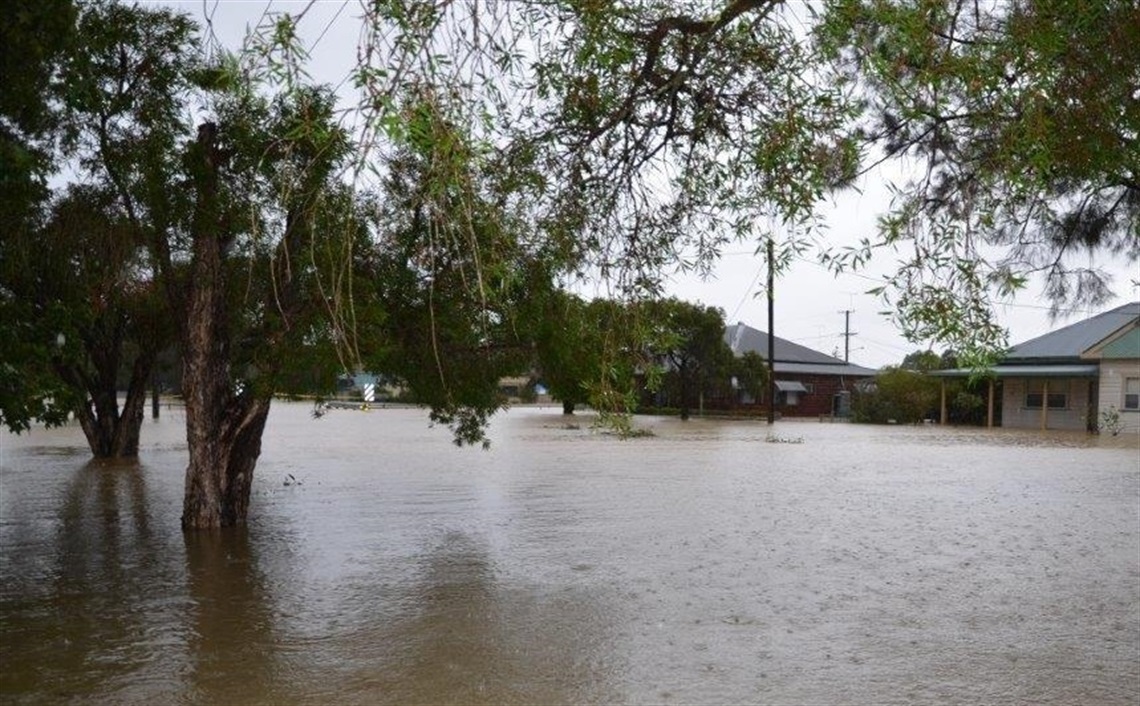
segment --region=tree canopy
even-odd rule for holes
[[[607,348],[605,340],[616,332],[604,330],[607,319],[606,312],[613,304],[604,300],[585,301],[580,297],[557,289],[545,301],[538,322],[538,329],[535,341],[535,354],[540,379],[546,385],[554,399],[560,401],[566,414],[573,413],[577,406],[590,402],[590,385],[602,376],[603,353]]]
[[[157,221],[178,208],[168,164],[179,127],[175,115],[185,100],[191,21],[168,11],[136,12],[111,3],[93,3],[77,8],[57,8],[69,24],[60,30],[66,40],[47,66],[31,65],[30,79],[42,84],[34,130],[24,132],[29,149],[40,150],[44,198],[27,202],[29,216],[15,219],[0,245],[0,304],[15,338],[6,365],[19,364],[11,394],[0,397],[0,414],[9,428],[22,429],[33,419],[60,424],[70,412],[78,419],[96,456],[128,456],[136,453],[145,389],[157,352],[171,341],[170,316],[146,251]],[[117,396],[119,379],[126,378],[127,399],[120,409]],[[47,191],[47,175],[54,173],[62,185]]]
[[[705,384],[713,380],[726,380],[730,377],[734,355],[724,339],[724,314],[719,309],[670,298],[646,303],[642,308],[641,315],[646,318],[649,331],[649,353],[664,366],[665,381],[675,378],[677,391],[676,402],[682,419],[688,419],[695,394],[703,393]]]
[[[1041,274],[1053,307],[1097,305],[1113,296],[1106,275],[1093,256],[1114,253],[1134,262],[1140,257],[1140,139],[1140,10],[1135,3],[1064,0],[960,2],[956,0],[835,0],[817,32],[830,56],[844,66],[864,105],[858,132],[868,146],[880,151],[873,161],[895,161],[914,174],[896,188],[893,205],[880,221],[879,234],[838,258],[848,264],[865,261],[877,249],[912,245],[912,253],[880,291],[896,311],[896,318],[914,339],[940,341],[958,348],[967,361],[1004,345],[1004,335],[994,318],[991,302],[1024,287],[1032,274]]]

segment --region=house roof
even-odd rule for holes
[[[1140,318],[1140,302],[1133,302],[1064,327],[1016,345],[1007,354],[1003,363],[1025,363],[1051,361],[1075,360],[1080,358],[1081,354]]]
[[[776,374],[807,374],[842,375],[860,377],[870,377],[876,374],[876,370],[845,362],[837,358],[778,337],[774,336],[773,368]],[[725,326],[725,340],[737,357],[750,350],[767,358],[769,337],[767,333],[741,323]]]

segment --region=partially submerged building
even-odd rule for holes
[[[1013,346],[1001,361],[984,372],[989,379],[989,425],[1017,428],[1096,430],[1112,418],[1120,431],[1140,433],[1140,302],[1133,302]],[[967,376],[979,372],[966,369],[936,371],[932,374],[945,378]],[[946,406],[943,398],[941,422],[946,423]],[[1000,412],[995,415],[995,404],[998,399]]]
[[[853,364],[832,356],[775,336],[773,340],[774,351],[773,360],[774,380],[776,391],[776,408],[783,417],[831,415],[844,418],[849,415],[851,395],[857,383],[875,377],[876,370]],[[769,334],[741,323],[726,326],[725,339],[735,356],[740,356],[750,351],[768,359]],[[743,404],[759,404],[764,401],[745,397],[739,401]]]

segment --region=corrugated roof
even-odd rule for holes
[[[837,364],[788,363],[777,361],[774,366],[775,373],[800,374],[806,374],[839,375],[857,377],[869,377],[877,374],[877,370],[853,364],[845,364],[841,361]]]
[[[844,362],[840,359],[775,336],[774,341],[774,369],[776,373],[824,374],[829,375],[872,376],[876,374],[875,370]],[[725,339],[735,355],[739,356],[749,350],[767,358],[768,354],[768,334],[764,332],[741,323],[726,326]]]
[[[986,369],[985,374],[1000,378],[1023,377],[1097,377],[1099,373],[1099,366],[1094,364],[1086,364],[1082,365],[1074,364],[1062,365],[1055,364],[1051,365],[997,365]],[[979,371],[967,368],[932,371],[928,374],[935,377],[967,377],[975,374]]]
[[[1092,347],[1126,325],[1140,317],[1140,302],[1133,302],[1013,346],[1007,354],[1004,363],[1029,362],[1036,360],[1054,360],[1079,359],[1081,353]]]

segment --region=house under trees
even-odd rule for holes
[[[817,417],[821,415],[849,416],[851,393],[859,382],[874,378],[876,370],[860,366],[775,336],[774,343],[773,369],[775,374],[776,408],[780,415],[786,417]],[[725,327],[725,340],[737,358],[751,351],[768,359],[769,333],[738,323]],[[756,399],[740,390],[740,405],[763,407],[767,402],[762,398]]]

